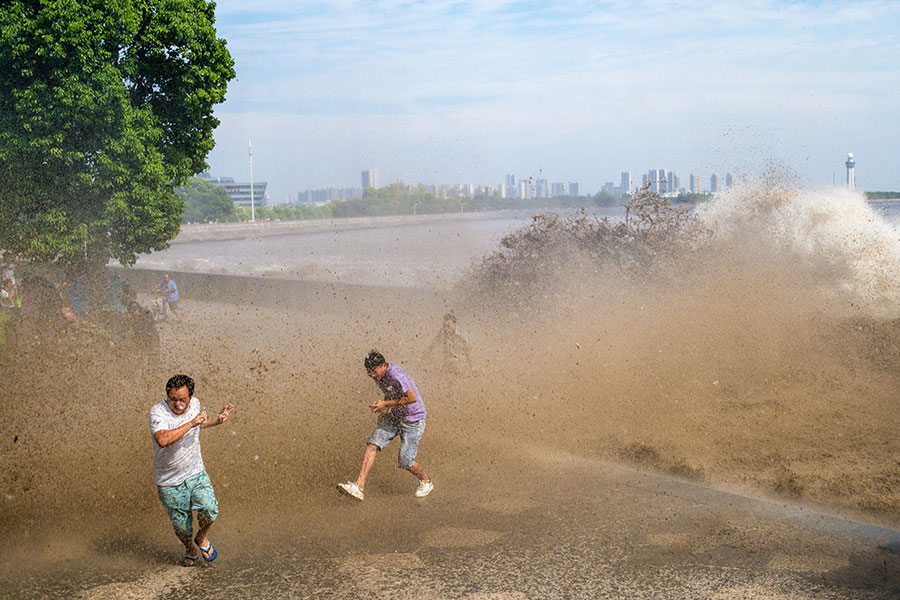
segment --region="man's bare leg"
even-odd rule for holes
[[[417,477],[421,481],[427,481],[429,480],[422,467],[418,462],[414,462],[407,470]]]
[[[374,464],[378,450],[378,447],[374,444],[368,443],[365,450],[359,475],[356,482],[360,490],[364,490],[366,480],[369,472]]]
[[[212,524],[213,523],[198,515],[198,530],[197,534],[194,538],[194,540],[202,552],[204,548],[208,548],[211,547],[207,538],[207,533]],[[209,558],[208,553],[203,553],[205,558]]]
[[[190,534],[185,536],[186,535],[176,534],[180,541],[184,544],[186,551],[186,557],[196,557],[196,561],[199,561],[200,554],[195,547],[192,539]]]

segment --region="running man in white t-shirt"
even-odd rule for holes
[[[207,538],[207,532],[218,515],[218,504],[202,459],[199,438],[199,429],[218,425],[226,421],[235,406],[226,404],[215,421],[209,419],[199,400],[193,396],[194,380],[186,375],[175,375],[166,382],[166,399],[151,407],[149,423],[153,439],[155,479],[159,497],[173,523],[176,535],[186,547],[186,555],[181,562],[181,566],[196,566],[202,557],[206,563],[216,559],[217,552]],[[197,510],[198,532],[193,539],[192,510]],[[194,542],[199,546],[200,554],[195,551]]]

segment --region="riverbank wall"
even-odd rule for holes
[[[189,302],[194,300],[199,301],[234,304],[248,307],[275,308],[290,310],[299,309],[311,304],[320,305],[324,302],[334,314],[343,314],[354,309],[355,304],[361,300],[387,306],[397,303],[422,303],[433,301],[441,296],[441,292],[419,288],[363,285],[337,282],[326,282],[219,274],[110,267],[110,271],[129,284],[139,294],[152,294],[167,272],[178,287],[180,299]]]

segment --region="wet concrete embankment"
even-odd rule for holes
[[[166,272],[178,285],[180,298],[189,301],[200,301],[292,310],[311,303],[328,302],[330,312],[339,315],[349,306],[347,302],[349,297],[358,297],[363,290],[369,290],[364,296],[378,298],[387,303],[403,298],[408,302],[419,302],[435,296],[434,292],[415,288],[384,286],[371,286],[339,282],[319,282],[302,280],[173,271],[113,268],[112,270],[131,285],[138,293],[151,293],[162,280]]]

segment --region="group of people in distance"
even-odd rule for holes
[[[212,420],[194,394],[194,380],[188,376],[180,374],[172,377],[166,383],[166,397],[150,409],[150,429],[153,439],[155,479],[159,498],[171,519],[176,535],[184,545],[186,553],[180,564],[188,567],[213,561],[219,554],[206,535],[218,515],[218,504],[201,455],[199,430],[224,423],[235,408],[231,403],[226,404]],[[426,410],[423,398],[411,376],[397,364],[389,363],[380,352],[372,349],[364,359],[364,368],[383,394],[383,398],[370,404],[369,408],[378,415],[376,428],[367,441],[357,479],[338,484],[337,491],[362,502],[367,477],[379,452],[399,435],[398,467],[407,470],[419,480],[414,495],[419,498],[427,497],[434,489],[434,484],[416,458],[426,424]],[[443,325],[426,352],[426,356],[438,345],[442,347],[446,369],[459,376],[464,359],[471,368],[472,361],[468,341],[456,327],[456,317],[452,312],[445,315]],[[193,530],[193,510],[197,511],[198,528],[195,536]]]

